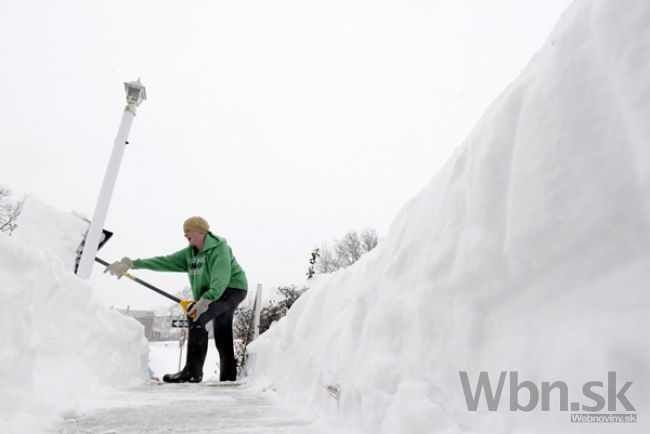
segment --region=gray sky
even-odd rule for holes
[[[99,255],[110,261],[126,256],[143,257],[169,253],[185,246],[181,224],[190,215],[204,215],[216,233],[228,239],[252,286],[261,282],[267,287],[303,281],[311,249],[352,229],[375,228],[383,236],[401,205],[423,188],[469,132],[489,103],[518,75],[545,40],[569,0],[488,1],[268,0],[230,1],[0,1],[0,119],[0,183],[20,193],[28,193],[58,209],[92,215],[125,102],[122,82],[141,78],[148,95],[134,122],[105,226],[116,234]],[[95,269],[92,280],[97,294],[106,305],[144,307],[165,302],[159,296],[130,282],[118,282]],[[172,292],[186,285],[186,276],[144,272],[137,275]]]

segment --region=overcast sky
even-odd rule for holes
[[[181,225],[186,216],[204,215],[215,233],[227,239],[248,275],[251,287],[299,283],[305,278],[310,250],[353,229],[374,228],[383,236],[401,205],[417,193],[447,160],[494,98],[519,74],[543,43],[569,0],[384,1],[380,0],[116,1],[0,1],[0,148],[0,184],[33,196],[61,210],[92,215],[125,102],[122,82],[141,78],[148,96],[134,121],[105,226],[116,234],[99,254],[107,260],[168,254],[185,246]],[[127,281],[117,281],[95,269],[92,280],[96,293],[107,306],[144,308],[165,302],[158,295]],[[142,271],[137,275],[172,292],[186,286],[187,277]]]

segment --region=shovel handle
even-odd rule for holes
[[[148,288],[181,305],[181,300],[178,298],[140,279],[134,276],[129,273],[125,273],[122,275]],[[100,258],[95,257],[95,261],[105,266],[109,266],[110,264]]]

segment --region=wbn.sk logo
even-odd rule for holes
[[[559,407],[554,407],[561,411],[582,412],[589,413],[575,413],[571,415],[571,422],[636,422],[636,414],[632,413],[614,414],[616,413],[593,414],[600,411],[616,412],[619,408],[619,402],[623,411],[632,412],[636,411],[625,394],[632,384],[630,380],[617,390],[617,383],[616,372],[612,371],[608,372],[607,382],[597,381],[589,381],[582,386],[582,393],[587,402],[571,402],[569,407],[569,387],[564,381],[542,382],[540,388],[534,383],[530,381],[519,382],[518,371],[500,372],[498,383],[494,391],[487,371],[481,371],[476,386],[472,388],[468,373],[460,370],[459,374],[468,410],[476,412],[483,395],[489,411],[498,411],[502,394],[507,376],[509,381],[509,411],[517,411],[530,412],[536,409],[541,401],[541,410],[546,412],[551,411],[551,392],[556,391],[553,396],[559,399]],[[524,390],[528,391],[523,397],[519,394]]]

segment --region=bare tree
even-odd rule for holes
[[[18,218],[22,211],[25,202],[25,198],[18,200],[13,199],[11,190],[0,185],[0,232],[6,232],[11,235],[18,225],[17,222]]]
[[[316,262],[315,267],[315,272],[325,274],[334,272],[340,268],[340,264],[338,262],[336,254],[328,244],[324,242],[319,250],[319,256]]]
[[[358,261],[358,260],[364,252],[362,250],[360,237],[356,231],[350,231],[344,236],[342,240],[338,241],[336,245],[336,252],[338,261],[344,269]]]
[[[377,232],[373,229],[365,229],[360,233],[361,246],[364,253],[366,253],[372,250],[377,246],[378,242],[378,237]]]
[[[353,264],[359,260],[362,255],[374,249],[378,243],[378,235],[374,229],[366,229],[360,232],[354,231],[349,232],[340,240],[335,240],[331,248],[325,241],[318,250],[319,255],[316,260],[314,267],[314,272],[324,274],[335,272],[341,268],[345,268]]]

